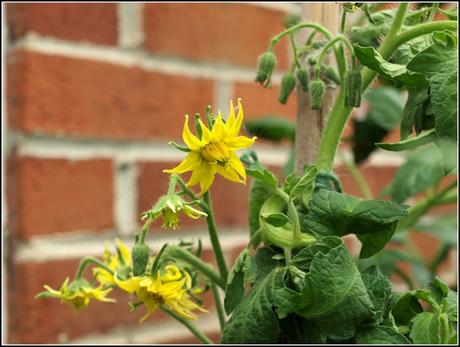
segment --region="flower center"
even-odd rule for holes
[[[227,147],[224,143],[220,142],[211,142],[201,149],[201,154],[203,158],[210,162],[216,162],[222,165],[227,166],[229,162],[230,153]]]

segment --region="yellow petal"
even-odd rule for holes
[[[223,122],[221,113],[219,112],[216,122],[215,122],[211,132],[211,136],[214,142],[218,142],[225,138],[227,135],[227,128]]]
[[[236,120],[235,117],[233,102],[234,101],[230,100],[230,105],[229,114],[228,118],[226,122],[226,126],[228,131],[231,131],[235,125]]]
[[[202,130],[202,136],[200,146],[201,148],[212,141],[212,137],[211,132],[201,120],[200,118],[199,120],[198,120]]]
[[[123,281],[118,279],[117,275],[115,275],[114,277],[115,283],[116,281],[117,286],[129,293],[133,293],[137,291],[139,287],[140,278],[136,277]]]
[[[244,183],[246,180],[246,172],[244,167],[238,156],[234,153],[232,152],[230,156],[230,165],[242,178]]]
[[[229,132],[229,136],[232,137],[237,136],[240,130],[243,120],[243,109],[241,104],[241,100],[239,97],[238,102],[238,114],[234,124],[231,128]]]
[[[201,156],[197,153],[195,152],[192,152],[188,153],[184,160],[176,167],[172,169],[164,170],[162,172],[171,174],[173,173],[180,174],[193,170],[201,161]]]
[[[249,138],[245,136],[238,136],[236,137],[227,137],[224,141],[228,148],[230,150],[234,151],[250,147],[255,141],[257,137]]]
[[[201,195],[208,191],[213,182],[215,178],[216,170],[216,165],[210,165],[209,163],[209,170],[202,176],[202,180],[200,182],[200,189],[201,187],[200,195]]]
[[[207,175],[206,174],[210,169],[210,165],[207,161],[203,160],[200,155],[200,160],[199,158],[200,164],[196,165],[188,182],[187,185],[189,187],[193,186],[199,183],[202,179],[203,175]]]
[[[200,218],[201,217],[207,217],[207,214],[204,212],[194,208],[189,205],[185,205],[184,209],[184,213],[191,218],[196,219]]]
[[[216,166],[217,173],[221,175],[225,178],[231,181],[238,183],[242,183],[242,181],[239,176],[237,172],[230,166],[227,167],[227,168],[217,165],[219,166]]]
[[[200,146],[200,140],[196,136],[192,134],[188,126],[188,115],[185,116],[185,121],[183,131],[183,139],[185,143],[192,151],[196,151],[199,150]]]
[[[125,265],[130,266],[132,262],[131,252],[129,248],[119,239],[117,237],[116,242],[118,250],[119,249],[121,256],[121,257]]]

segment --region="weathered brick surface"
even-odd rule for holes
[[[267,50],[269,39],[283,30],[282,21],[284,17],[284,13],[277,11],[244,4],[217,3],[213,4],[181,4],[177,3],[165,4],[156,4],[146,4],[144,12],[145,48],[157,54],[181,57],[194,60],[223,61],[238,65],[256,66],[259,55]],[[275,51],[278,55],[279,67],[284,70],[287,66],[287,40],[282,40]]]
[[[94,3],[90,4],[78,3],[61,3],[57,4],[49,3],[19,3],[13,4],[11,3],[7,5],[7,19],[10,37],[14,40],[19,38],[29,32],[34,32],[45,36],[49,36],[72,41],[87,41],[98,44],[115,45],[117,41],[118,30],[117,29],[117,15],[116,8],[117,4],[113,3]]]
[[[165,139],[180,138],[185,114],[193,114],[198,111],[203,112],[205,107],[213,102],[213,84],[210,80],[189,78],[184,76],[150,72],[134,67],[126,67],[93,61],[21,51],[9,57],[8,115],[11,126],[26,132],[76,136],[86,138],[146,139],[161,138]]]
[[[16,205],[9,208],[17,212],[12,216],[18,219],[10,222],[15,224],[18,230],[12,230],[16,237],[27,238],[36,235],[84,230],[98,231],[113,227],[113,188],[112,165],[111,160],[90,160],[72,161],[57,159],[43,159],[28,157],[16,158],[14,163],[16,171],[16,191],[11,193],[16,194]]]
[[[78,260],[67,260],[63,261],[50,261],[43,263],[24,263],[16,265],[9,279],[8,311],[9,343],[49,343],[64,342],[68,339],[72,339],[90,333],[105,333],[117,328],[129,326],[135,328],[149,324],[164,323],[172,319],[159,310],[143,323],[139,323],[139,319],[146,313],[145,307],[141,307],[134,312],[130,312],[128,302],[135,300],[118,289],[113,290],[108,296],[117,299],[117,303],[104,303],[92,300],[89,306],[77,312],[70,306],[62,303],[57,299],[34,299],[35,295],[43,290],[43,285],[47,284],[52,288],[58,290],[66,277],[73,278],[78,264]],[[211,293],[209,292],[203,295],[205,309],[211,310],[213,305]],[[90,270],[87,270],[86,275],[90,274]]]

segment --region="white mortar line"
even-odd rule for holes
[[[213,110],[220,110],[225,116],[229,114],[228,111],[230,107],[229,100],[233,99],[234,106],[236,106],[236,101],[233,97],[233,83],[228,80],[219,78],[215,81],[214,92],[214,105]]]
[[[114,162],[114,174],[115,178],[114,191],[114,216],[115,226],[121,235],[131,235],[138,229],[137,192],[137,184],[138,170],[137,163],[130,161],[121,161],[119,160]]]
[[[300,7],[301,3],[278,2],[277,2],[248,2],[247,4],[265,8],[279,11],[286,12],[286,14],[299,14],[301,11]]]
[[[256,72],[256,68],[247,68],[234,66],[227,63],[210,63],[197,62],[174,57],[157,56],[138,50],[121,50],[116,47],[105,46],[88,43],[77,43],[41,36],[35,33],[29,33],[17,42],[12,48],[17,49],[24,49],[45,54],[62,56],[76,59],[78,58],[91,60],[118,65],[126,67],[139,67],[147,71],[152,71],[170,74],[180,74],[191,77],[213,79],[218,76],[220,79],[233,80],[253,83]],[[281,79],[282,72],[276,72],[273,77],[274,85],[278,84]]]
[[[17,154],[20,156],[28,156],[42,158],[65,158],[71,160],[81,160],[99,158],[104,158],[115,159],[121,161],[155,161],[176,162],[182,160],[185,154],[167,145],[166,141],[121,141],[70,139],[54,137],[47,137],[33,136],[13,133],[14,142],[17,146]],[[280,166],[285,164],[289,153],[289,149],[274,145],[270,145],[266,144],[260,145],[255,144],[252,148],[257,152],[259,159],[263,164]],[[377,150],[371,154],[365,165],[368,166],[398,166],[404,162],[404,157],[398,153]],[[351,151],[343,151],[348,158],[351,158]],[[335,164],[337,166],[340,162],[337,158]]]
[[[19,263],[31,261],[34,262],[42,262],[56,260],[74,259],[86,256],[101,256],[107,243],[113,248],[116,235],[112,230],[104,233],[94,235],[87,232],[75,232],[70,235],[60,234],[44,236],[36,236],[26,242],[18,242],[15,254],[15,261]],[[158,251],[164,243],[175,244],[181,239],[186,240],[197,240],[201,237],[203,249],[211,249],[211,245],[204,225],[202,229],[192,230],[182,230],[160,234],[151,231],[148,242],[154,252]],[[249,240],[249,231],[241,229],[222,229],[220,237],[222,246],[225,252],[239,246],[247,244]],[[132,236],[121,236],[120,239],[126,244],[131,247],[134,241]]]
[[[118,26],[118,45],[122,48],[136,48],[142,45],[144,41],[143,20],[143,3],[129,3],[123,2],[117,4]]]

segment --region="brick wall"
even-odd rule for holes
[[[7,284],[5,317],[7,341],[11,343],[51,343],[64,342],[87,343],[177,343],[194,342],[187,330],[159,312],[147,322],[138,325],[139,313],[130,313],[126,298],[120,295],[118,304],[95,303],[78,314],[56,300],[35,300],[34,296],[46,283],[55,288],[74,272],[79,258],[85,255],[101,255],[106,241],[119,236],[129,244],[139,227],[139,214],[151,206],[167,187],[167,177],[160,170],[178,163],[183,155],[166,145],[169,140],[180,140],[184,114],[203,110],[208,103],[227,112],[229,98],[243,97],[247,119],[271,113],[295,119],[295,96],[283,107],[277,101],[277,85],[281,75],[275,75],[273,90],[265,90],[253,82],[258,55],[265,50],[271,37],[282,29],[282,19],[288,13],[301,12],[297,4],[75,4],[10,4],[6,6],[5,34],[7,38],[6,117],[2,118],[6,130],[3,137],[7,156],[5,173],[6,205],[2,207],[7,214],[3,229]],[[223,246],[229,260],[234,258],[247,242],[247,186],[231,184],[218,177],[212,189]],[[375,193],[390,181],[402,159],[377,152],[361,169]],[[148,238],[156,250],[165,242],[190,237],[206,237],[205,223],[184,221],[182,231],[165,231],[157,224]],[[257,147],[261,161],[278,170],[287,158],[287,148],[263,143]],[[208,294],[204,305],[211,313],[200,318],[198,324],[213,340],[218,341],[218,323]],[[347,192],[359,195],[358,189],[343,168],[337,168]],[[289,53],[285,45],[280,45],[278,52],[280,67],[286,69]]]

